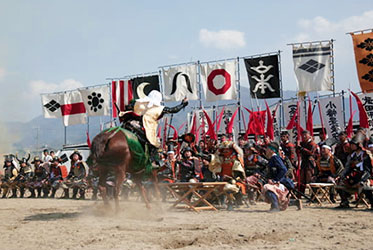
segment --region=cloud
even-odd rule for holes
[[[322,16],[317,16],[310,19],[302,19],[298,20],[297,25],[298,29],[293,35],[286,39],[286,43],[293,42],[309,42],[314,41],[335,39],[334,45],[335,71],[335,86],[337,91],[350,88],[355,91],[359,90],[358,78],[357,77],[352,41],[350,35],[346,35],[347,32],[351,32],[361,30],[372,28],[373,20],[373,10],[369,10],[361,13],[360,15],[350,16],[337,20],[332,20]],[[293,63],[292,61],[291,50],[285,50],[282,59],[282,63],[291,66],[289,67],[282,67],[283,71],[283,75],[289,76],[294,75],[292,68]],[[289,85],[284,87],[289,89]]]
[[[373,9],[365,12],[358,16],[351,16],[341,20],[337,21],[330,21],[324,17],[318,16],[311,19],[302,19],[298,21],[298,25],[302,31],[296,35],[296,40],[298,42],[307,41],[311,39],[323,39],[321,38],[327,39],[331,36],[338,36],[345,35],[346,32],[350,32],[359,30],[372,28],[373,20]]]
[[[6,73],[6,70],[4,68],[0,68],[0,80],[1,80],[5,77]]]
[[[73,79],[66,79],[59,83],[48,83],[44,81],[40,80],[32,81],[29,84],[29,92],[27,92],[27,96],[31,94],[31,97],[39,96],[40,94],[45,93],[49,93],[61,91],[71,90],[83,87],[83,84]]]
[[[206,29],[201,29],[199,32],[199,41],[206,47],[211,47],[224,50],[227,49],[232,49],[244,47],[246,44],[244,36],[244,32],[233,30],[210,31]]]

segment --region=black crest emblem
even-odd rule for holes
[[[104,103],[104,99],[103,99],[101,94],[99,93],[93,92],[88,96],[89,102],[88,100],[88,105],[90,105],[90,109],[95,112],[103,108],[102,103]]]

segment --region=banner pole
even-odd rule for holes
[[[280,96],[281,100],[280,115],[280,123],[279,121],[280,127],[280,131],[281,133],[281,128],[282,126],[285,127],[284,114],[283,101],[284,103],[283,94],[282,78],[281,63],[281,52],[279,49],[278,54],[278,59],[279,77],[280,87],[281,93],[280,91],[281,98]]]
[[[239,57],[237,57],[237,76],[238,92],[238,101],[237,103],[239,111],[238,110],[239,126],[238,136],[241,132],[241,111],[240,113],[241,109],[240,105],[241,103],[241,88],[240,84],[241,86],[240,79],[240,64]]]
[[[345,104],[344,93],[345,93],[343,89],[341,93],[342,102],[343,116],[343,120],[344,126],[343,131],[345,131],[346,125],[346,119]]]
[[[64,124],[64,145],[68,144],[67,143],[67,128]]]
[[[331,66],[330,64],[332,75],[333,97],[335,97],[335,80],[334,63],[334,46],[333,42],[336,41],[332,39],[330,40],[331,54]]]

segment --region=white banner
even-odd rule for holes
[[[208,102],[223,100],[233,100],[237,99],[236,76],[236,61],[230,61],[228,62],[221,62],[213,64],[209,64],[209,63],[201,65],[201,80],[204,91],[205,97]]]
[[[203,139],[202,138],[201,136],[208,131],[208,124],[205,116],[203,110],[194,110],[193,112],[189,113],[188,114],[188,122],[189,120],[188,129],[189,133],[193,125],[193,119],[195,113],[196,115],[196,129],[199,135],[199,140]],[[211,109],[207,109],[206,112],[210,118],[212,123],[214,122],[214,111]]]
[[[329,137],[330,138],[332,137],[337,138],[340,131],[344,131],[344,123],[342,107],[341,97],[331,97],[329,98],[323,98],[319,100],[320,103],[324,126],[326,130]]]
[[[92,88],[83,89],[79,89],[87,112],[88,116],[109,116],[110,114],[110,90],[108,85],[104,85],[106,86],[90,87]]]
[[[216,117],[219,116],[223,108],[224,108],[224,110],[218,134],[226,134],[226,130],[229,123],[232,117],[238,106],[236,105],[230,105],[228,106],[221,106],[216,109],[216,113],[215,115]],[[238,124],[240,114],[238,113],[237,113],[234,124],[233,128],[233,132],[234,138],[238,138],[239,130],[239,122]],[[218,119],[216,122],[217,125],[218,121]]]
[[[63,95],[62,93],[60,94],[42,94],[41,97],[42,104],[44,117],[47,118],[60,118],[62,117],[61,108],[60,108],[63,101]]]
[[[331,73],[330,71],[331,67],[331,63],[332,49],[330,44],[326,45],[316,44],[302,44],[298,46],[293,46],[293,53],[294,69],[296,76],[298,87],[298,92],[325,91],[333,91],[333,85],[331,79]]]
[[[285,127],[287,126],[292,118],[296,111],[297,105],[297,101],[292,101],[294,102],[287,102],[283,104],[284,106],[284,113]],[[305,113],[304,106],[304,101],[300,101],[300,106],[299,104],[300,112],[299,110],[300,121],[300,125],[304,130],[306,127]],[[294,128],[289,131],[290,136],[290,140],[294,143],[296,143],[297,135],[297,131],[295,126]]]
[[[363,104],[364,107],[366,111],[368,118],[370,134],[369,132],[368,136],[369,136],[373,135],[373,93],[367,93],[365,94],[360,94],[358,95]],[[357,113],[354,117],[358,116],[358,111]]]
[[[162,70],[163,74],[164,92],[164,101],[180,101],[186,97],[190,100],[198,100],[199,96],[198,97],[197,80],[197,68],[196,64],[191,64],[189,65],[184,65],[173,67],[167,69],[163,68]]]
[[[76,90],[65,92],[64,91],[63,98],[63,103],[61,106],[61,111],[63,118],[63,122],[65,126],[67,126],[79,124],[83,124],[87,122],[87,118],[86,109],[80,91]]]
[[[273,119],[274,135],[274,140],[278,142],[280,141],[281,126],[280,123],[280,104],[277,103],[277,104],[271,107],[270,106],[270,111],[272,115]]]

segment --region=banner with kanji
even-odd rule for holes
[[[266,56],[254,58],[250,58],[244,59],[245,64],[249,82],[250,86],[250,90],[251,96],[260,99],[277,98],[281,97],[280,83],[279,70],[279,64],[278,55],[272,55],[270,56]]]
[[[363,106],[365,110],[368,117],[369,128],[370,134],[368,135],[373,135],[373,93],[368,93],[364,94],[360,94],[358,95],[363,104]]]
[[[352,35],[355,57],[358,77],[360,84],[362,92],[373,92],[373,31],[368,33],[356,34],[350,34]]]
[[[294,102],[287,102],[283,104],[284,106],[284,118],[285,126],[287,126],[292,119],[296,112],[297,108],[297,101],[292,101]],[[299,107],[300,125],[303,128],[307,127],[306,126],[306,119],[304,106],[304,102],[300,101]],[[295,125],[289,132],[290,136],[290,140],[294,143],[296,143],[298,131],[297,130]]]
[[[337,138],[339,133],[339,132],[344,130],[344,126],[343,111],[342,106],[341,97],[331,97],[329,98],[323,98],[319,100],[321,108],[321,114],[323,118],[323,123],[329,137],[333,137]]]

